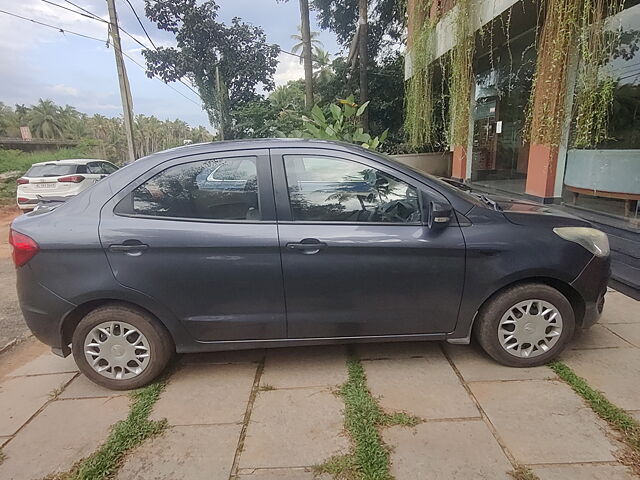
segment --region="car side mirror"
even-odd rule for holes
[[[450,204],[431,200],[429,202],[427,225],[430,229],[446,228],[450,222],[452,214],[452,208]]]

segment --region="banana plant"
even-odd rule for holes
[[[298,137],[342,141],[358,144],[365,148],[375,150],[384,142],[388,134],[388,129],[378,136],[374,137],[364,131],[360,124],[360,118],[370,103],[366,102],[361,105],[356,104],[353,94],[346,99],[339,99],[337,104],[335,103],[328,105],[328,115],[317,104],[311,109],[309,117],[303,115],[304,131],[295,131],[292,136]]]

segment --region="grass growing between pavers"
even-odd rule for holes
[[[358,358],[352,357],[347,362],[348,378],[339,391],[345,404],[345,427],[353,442],[353,453],[332,457],[324,463],[313,468],[317,474],[327,473],[341,480],[391,480],[389,450],[383,442],[379,431],[381,427],[396,425],[414,426],[420,423],[420,419],[402,412],[391,414],[384,413],[367,387],[365,370]]]
[[[159,398],[166,385],[166,381],[160,381],[130,393],[132,404],[127,418],[114,425],[109,436],[102,446],[93,454],[74,465],[70,471],[49,476],[44,480],[101,480],[111,478],[117,471],[123,460],[126,453],[143,442],[147,439],[164,431],[167,426],[166,420],[155,421],[149,420],[149,416],[155,403]]]
[[[579,376],[568,366],[561,362],[554,362],[547,365],[579,395],[588,403],[591,408],[597,415],[608,423],[612,428],[620,433],[624,442],[631,450],[627,456],[626,454],[623,462],[634,468],[635,472],[640,472],[640,423],[635,419],[629,415],[621,408],[612,403],[600,392],[589,386],[586,380]]]
[[[527,467],[522,465],[518,465],[513,471],[507,473],[515,480],[539,480],[539,477],[531,470]]]

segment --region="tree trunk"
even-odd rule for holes
[[[309,16],[309,7],[308,0],[300,0],[301,30],[303,45],[303,57],[305,77],[305,106],[307,109],[311,109],[314,103],[313,92],[313,74],[312,57],[311,40]]]
[[[359,72],[360,94],[360,104],[363,104],[369,100],[368,87],[368,77],[367,73],[368,55],[367,37],[368,35],[368,17],[367,6],[368,0],[358,0],[359,16],[358,22],[360,27],[359,34]],[[368,115],[368,107],[361,117],[361,125],[365,132],[367,132],[369,128]]]

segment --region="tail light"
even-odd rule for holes
[[[19,267],[25,264],[39,252],[39,245],[30,237],[10,229],[9,236],[9,242],[12,247],[12,256],[15,266]]]
[[[71,176],[66,176],[58,178],[57,180],[58,182],[69,183],[79,183],[86,179],[85,178],[85,177],[81,175],[69,175]]]
[[[24,197],[18,197],[17,200],[18,203],[28,203],[29,201],[29,199]]]
[[[16,181],[17,185],[29,184],[30,182],[28,178],[27,178],[21,177],[23,178],[18,178]]]

